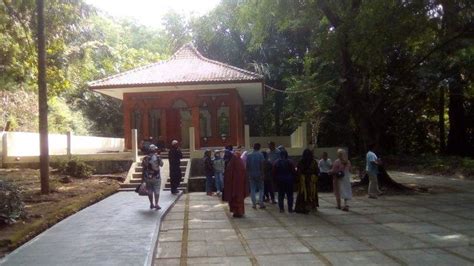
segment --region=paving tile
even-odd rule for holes
[[[472,263],[455,255],[450,254],[440,249],[415,249],[413,250],[397,250],[389,251],[387,252],[399,259],[405,263],[411,265],[427,265],[431,266],[438,265],[472,265]]]
[[[240,229],[240,231],[245,239],[249,240],[252,239],[259,239],[280,238],[288,238],[292,237],[292,234],[286,229],[282,227],[262,227],[258,228],[244,228]]]
[[[377,251],[359,251],[357,252],[347,252],[325,253],[321,254],[328,259],[333,265],[365,265],[363,266],[372,265],[401,265],[389,257]]]
[[[161,226],[161,230],[170,230],[183,229],[184,220],[170,220],[168,221],[164,221]]]
[[[318,216],[322,217],[336,215],[336,216],[347,215],[351,215],[351,213],[349,212],[342,211],[341,209],[337,209],[334,204],[334,206],[326,208],[319,208],[318,211]]]
[[[231,229],[232,227],[229,221],[227,220],[207,220],[193,219],[195,220],[190,220],[188,221],[189,229]]]
[[[468,246],[464,247],[458,247],[448,248],[450,251],[462,256],[470,259],[474,261],[474,246]]]
[[[338,216],[340,215],[334,216],[328,216],[324,218],[326,220],[330,222],[330,223],[342,225],[343,224],[368,224],[375,223],[374,221],[369,218],[365,216],[353,214],[349,214],[351,215]]]
[[[159,242],[157,247],[157,251],[156,254],[157,258],[180,258],[181,254],[181,247],[182,243],[180,242]]]
[[[191,241],[196,241],[203,240],[207,241],[224,240],[237,240],[238,238],[236,233],[234,229],[193,229],[188,231],[188,240]]]
[[[455,220],[443,221],[431,221],[431,223],[447,228],[454,230],[460,231],[469,230],[474,230],[474,221],[462,218],[456,218]]]
[[[213,220],[226,220],[228,219],[226,214],[224,210],[223,210],[219,212],[216,211],[215,213],[214,211],[210,212],[190,212],[189,215],[189,219],[194,220],[194,219]]]
[[[443,204],[442,205],[431,208],[434,209],[436,211],[447,212],[449,213],[463,211],[468,211],[470,208],[470,206],[459,205]]]
[[[181,230],[163,230],[159,232],[159,241],[162,242],[177,241],[181,241],[182,239],[182,235],[183,231]]]
[[[437,212],[426,212],[422,213],[411,213],[410,216],[417,218],[420,220],[429,222],[436,221],[446,221],[459,220],[459,217],[449,213]]]
[[[474,214],[473,209],[471,209],[467,211],[462,211],[454,212],[453,214],[458,216],[464,218],[472,220],[474,220]]]
[[[433,233],[446,233],[450,232],[450,230],[431,224],[424,222],[417,222],[415,223],[390,223],[384,224],[384,225],[392,228],[398,231],[409,234]]]
[[[291,230],[301,237],[314,237],[335,236],[343,236],[347,234],[344,232],[338,227],[331,225],[314,225],[312,226],[302,226],[292,227]]]
[[[429,247],[429,245],[416,238],[401,234],[394,235],[388,235],[366,236],[362,236],[361,239],[365,240],[374,246],[378,249],[384,250],[399,249],[405,249],[420,248]]]
[[[235,224],[240,228],[252,228],[263,227],[267,227],[282,226],[279,222],[274,219],[260,219],[244,218],[242,219],[234,219]]]
[[[404,214],[398,213],[385,213],[381,214],[367,215],[367,217],[375,221],[375,222],[384,224],[385,223],[401,223],[412,222],[416,222],[420,221],[416,218]]]
[[[184,218],[184,212],[172,212],[168,213],[165,217],[164,221],[175,220],[183,220]]]
[[[295,215],[283,217],[279,217],[279,221],[283,222],[286,226],[297,226],[316,225],[328,225],[328,222],[327,222],[321,218],[316,215],[295,214]]]
[[[391,228],[380,224],[357,224],[353,225],[340,225],[339,228],[352,235],[359,236],[368,236],[381,235],[394,234],[398,233],[398,232]]]
[[[188,258],[187,261],[188,265],[219,265],[238,266],[248,266],[252,265],[252,264],[249,257],[243,256],[237,256],[235,257],[215,257],[193,258]]]
[[[384,207],[376,206],[370,206],[366,207],[352,207],[350,208],[351,212],[357,213],[363,215],[377,214],[386,213],[392,213],[392,211]]]
[[[432,212],[432,210],[431,209],[418,206],[414,206],[413,205],[409,206],[401,206],[387,207],[388,209],[393,211],[395,212],[406,213],[404,214],[416,213],[414,214],[421,213]]]
[[[194,203],[190,204],[189,209],[190,212],[215,212],[213,211],[222,212],[223,210],[223,206],[227,206],[227,204],[215,202],[215,203],[210,204],[198,203]]]
[[[295,238],[287,238],[283,240],[281,239],[258,239],[246,240],[250,248],[255,255],[276,254],[301,253],[309,252],[309,249],[305,247],[302,243]]]
[[[227,240],[223,241],[188,241],[188,257],[214,257],[237,256],[241,256],[246,255],[245,251],[242,245],[239,240]]]
[[[180,264],[180,259],[155,259],[154,264],[156,266],[179,266]]]
[[[373,250],[373,248],[360,241],[355,238],[348,236],[328,236],[330,237],[325,237],[303,238],[308,243],[315,249],[320,252],[343,251],[350,251],[369,250]]]
[[[287,254],[265,255],[260,255],[256,256],[259,265],[266,266],[266,265],[273,266],[283,266],[294,265],[298,266],[325,265],[319,258],[314,255],[310,253],[303,254]]]
[[[412,236],[423,241],[428,243],[434,247],[446,247],[467,246],[471,243],[471,238],[465,234],[453,232],[451,233],[440,233],[418,234],[412,234]]]

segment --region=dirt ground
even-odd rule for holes
[[[24,217],[19,220],[14,224],[10,225],[0,223],[0,257],[27,241],[61,220],[90,205],[116,192],[119,187],[119,181],[104,176],[81,179],[72,178],[62,175],[52,174],[50,177],[50,185],[51,193],[43,196],[40,192],[39,171],[34,169],[0,169],[0,180],[6,181],[16,184],[20,189],[25,206],[26,213]],[[124,176],[126,173],[111,176],[111,177]]]

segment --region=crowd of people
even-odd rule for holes
[[[234,217],[241,217],[245,214],[244,199],[250,195],[253,209],[266,209],[265,203],[278,204],[280,212],[285,212],[285,198],[286,200],[286,209],[289,213],[293,212],[307,214],[319,207],[318,192],[334,192],[337,209],[344,211],[349,211],[349,202],[352,198],[351,175],[351,163],[344,148],[337,150],[337,159],[333,162],[324,151],[319,160],[315,159],[313,151],[309,149],[304,150],[299,161],[295,162],[289,158],[288,153],[283,146],[276,147],[275,142],[268,142],[268,150],[262,151],[261,144],[255,143],[252,151],[243,151],[240,147],[234,150],[231,145],[222,150],[206,150],[204,154],[203,163],[204,172],[206,177],[205,188],[207,195],[211,196],[215,195],[227,202]],[[143,171],[143,183],[146,187],[150,204],[150,209],[161,209],[158,204],[161,185],[160,167],[164,165],[159,155],[165,148],[163,143],[159,146],[151,143],[142,143],[143,151],[147,154],[142,161]],[[173,140],[169,149],[169,158],[171,193],[177,194],[179,184],[182,178],[180,166],[182,155],[178,141]],[[366,170],[369,177],[368,198],[376,198],[382,194],[377,183],[378,166],[382,163],[373,150],[373,145],[369,145],[369,150],[366,156]],[[297,193],[296,202],[294,202],[294,195],[295,189]],[[277,192],[277,200],[274,196]]]
[[[260,143],[255,143],[252,151],[243,151],[239,148],[234,150],[232,146],[228,146],[223,150],[215,150],[213,156],[211,151],[207,150],[204,155],[204,169],[206,177],[206,183],[205,187],[207,195],[221,196],[224,201],[228,202],[230,210],[234,217],[241,217],[245,214],[244,199],[250,195],[253,209],[266,209],[265,203],[278,204],[280,212],[299,213],[307,214],[319,208],[318,192],[334,192],[337,209],[344,211],[349,211],[349,202],[352,198],[351,177],[351,163],[344,149],[338,149],[337,159],[333,162],[324,151],[319,160],[315,159],[313,151],[309,149],[304,150],[300,160],[296,163],[290,159],[285,148],[281,146],[277,147],[274,142],[269,142],[267,150],[263,151]],[[381,163],[373,151],[373,146],[370,146],[367,155],[366,170],[369,176],[369,198],[376,198],[383,193],[379,190],[377,182],[378,166]],[[295,190],[298,194],[294,202],[294,194]],[[216,193],[213,193],[213,184],[215,184]],[[277,192],[277,201],[274,199]]]

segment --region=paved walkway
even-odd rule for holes
[[[160,205],[163,209],[159,211],[150,210],[147,197],[139,197],[135,192],[119,192],[67,218],[36,237],[10,254],[0,261],[0,265],[149,265],[153,257],[153,251],[158,235],[160,221],[163,214],[176,200],[177,196],[172,195],[168,192],[163,192],[160,201]]]
[[[413,183],[426,186],[435,186],[448,187],[455,190],[461,191],[470,192],[474,191],[474,180],[465,180],[458,178],[451,178],[440,176],[427,175],[410,173],[404,172],[393,171],[389,171],[390,176],[398,182],[405,183]]]
[[[183,196],[164,219],[161,229],[156,254],[155,265],[207,265],[211,264],[228,265],[416,265],[474,265],[474,193],[468,192],[430,195],[404,196],[383,196],[376,200],[360,197],[355,198],[351,203],[351,212],[343,212],[335,208],[335,199],[330,193],[320,193],[320,210],[308,215],[279,213],[278,208],[273,205],[264,210],[253,210],[247,198],[246,205],[246,217],[241,219],[230,218],[227,206],[216,197],[210,197],[200,193],[191,193]]]

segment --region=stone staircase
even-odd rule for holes
[[[143,168],[141,165],[141,160],[145,156],[141,155],[138,162],[134,162],[131,166],[126,179],[121,185],[120,190],[125,191],[134,190],[142,181],[142,174]],[[178,188],[180,190],[185,191],[187,190],[189,173],[190,173],[190,154],[189,150],[183,149],[182,151],[183,155],[183,159],[181,159],[181,165],[180,165],[182,176],[181,182]],[[169,191],[171,186],[170,184],[169,171],[169,167],[168,152],[162,152],[160,155],[163,161],[163,167],[161,167],[162,186],[161,186],[164,191]]]

